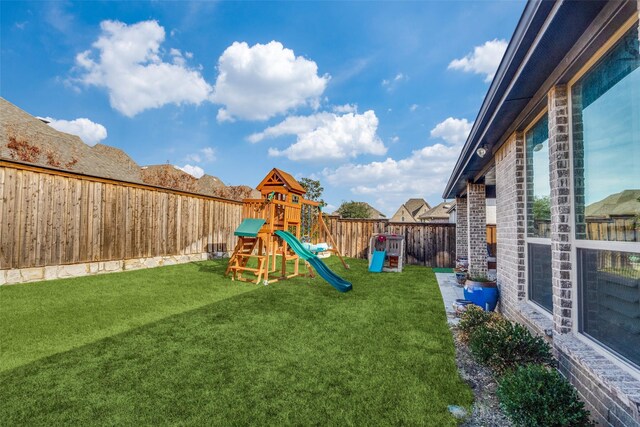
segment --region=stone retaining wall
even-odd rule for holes
[[[0,270],[0,285],[6,285],[85,276],[126,271],[158,267],[179,264],[229,256],[229,253],[199,253],[197,254],[153,257],[121,260],[104,261],[53,266],[36,267],[20,269]]]

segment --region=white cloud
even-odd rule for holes
[[[478,74],[485,74],[485,82],[490,82],[493,78],[495,73],[506,50],[508,44],[506,40],[501,40],[495,39],[486,42],[482,45],[474,47],[474,51],[461,58],[452,60],[448,67],[450,69],[457,69]]]
[[[411,112],[415,112],[418,109],[419,105],[417,104],[412,104],[409,108],[409,109]]]
[[[183,167],[175,166],[175,168],[180,170],[188,174],[189,174],[198,179],[204,175],[204,171],[201,167],[197,166],[193,166],[189,164],[184,165]]]
[[[323,212],[330,213],[334,212],[337,208],[337,206],[329,203],[328,203],[322,208]]]
[[[336,113],[356,113],[357,111],[357,105],[355,104],[345,104],[343,105],[333,106],[332,110]]]
[[[377,135],[378,120],[373,109],[361,114],[348,113],[341,115],[325,112],[307,116],[290,116],[282,122],[266,129],[262,132],[251,135],[248,140],[255,143],[267,138],[274,138],[284,135],[296,135],[297,139],[295,143],[282,150],[274,148],[269,148],[269,155],[274,157],[283,156],[291,160],[343,159],[355,157],[360,154],[384,155],[387,150],[383,143]]]
[[[414,151],[410,156],[403,159],[397,160],[389,158],[383,161],[364,164],[347,164],[334,169],[324,169],[323,174],[328,184],[334,186],[349,187],[352,193],[365,198],[369,197],[373,199],[373,205],[388,213],[394,211],[402,203],[412,197],[422,197],[439,198],[459,154],[461,146],[449,146],[440,143]]]
[[[201,151],[206,161],[215,161],[216,159],[216,152],[214,148],[210,147],[206,147],[201,150]]]
[[[434,138],[441,138],[450,144],[463,144],[466,140],[472,127],[473,123],[469,123],[466,119],[458,119],[450,117],[439,123],[430,131],[430,136]]]
[[[334,113],[322,112],[307,116],[290,116],[278,124],[270,127],[261,132],[250,135],[247,139],[251,142],[256,143],[269,138],[276,138],[285,135],[299,135],[308,133],[326,123],[333,121],[337,117]]]
[[[382,80],[381,85],[391,92],[392,91],[397,87],[397,85],[404,81],[408,80],[408,76],[402,73],[397,73],[394,77],[390,79],[386,79]]]
[[[55,129],[60,131],[79,136],[83,142],[90,146],[93,146],[107,138],[107,131],[105,127],[86,118],[80,118],[69,121],[65,120],[58,120],[50,117],[46,117],[45,120],[49,122],[48,124]]]
[[[218,121],[232,120],[234,118],[250,120],[265,120],[294,108],[307,105],[317,109],[319,100],[330,78],[328,75],[318,76],[316,63],[300,56],[296,57],[293,50],[285,48],[280,42],[272,41],[267,44],[256,44],[250,48],[246,42],[235,42],[224,51],[218,62],[219,73],[211,100],[225,106],[218,111]]]
[[[399,136],[396,135],[391,137],[391,143],[395,143],[394,144],[399,142],[400,140]]]
[[[408,157],[397,160],[392,158],[365,164],[347,164],[334,169],[325,169],[322,173],[327,183],[333,186],[347,187],[355,195],[361,199],[372,198],[371,203],[376,207],[392,215],[400,204],[412,197],[427,197],[439,199],[461,150],[462,144],[466,138],[466,134],[460,133],[455,136],[449,130],[456,127],[465,128],[460,124],[465,124],[470,127],[466,120],[448,118],[434,128],[431,132],[432,136],[444,139],[447,143],[437,143],[412,152]]]
[[[109,95],[111,107],[130,118],[147,109],[160,107],[167,104],[179,104],[188,103],[198,105],[209,98],[212,87],[205,81],[199,71],[187,67],[185,58],[179,50],[171,48],[169,52],[172,62],[164,62],[161,57],[161,45],[165,38],[165,29],[155,21],[145,21],[130,25],[115,21],[104,21],[100,24],[102,33],[91,49],[76,55],[77,68],[82,72],[78,80],[87,85],[105,88]]]
[[[205,147],[197,152],[189,154],[184,158],[188,162],[200,163],[205,162],[212,162],[216,160],[216,152],[215,148],[209,147]]]
[[[226,110],[224,108],[220,108],[217,113],[216,118],[218,122],[235,122],[235,118]]]

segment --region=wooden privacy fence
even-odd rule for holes
[[[491,256],[495,257],[497,253],[497,232],[495,224],[487,224],[487,243],[489,252]]]
[[[435,267],[453,267],[455,263],[455,224],[445,223],[397,223],[384,220],[342,219],[334,216],[328,216],[326,222],[328,227],[343,255],[358,258],[367,258],[370,239],[376,233],[391,233],[405,236],[405,263]],[[320,235],[320,240],[327,238]]]
[[[0,269],[14,269],[94,262],[233,251],[235,243],[234,231],[242,220],[242,204],[238,202],[145,185],[83,175],[0,159]],[[385,220],[352,220],[329,216],[325,222],[343,254],[350,257],[367,258],[370,237],[375,234],[385,232],[405,236],[406,263],[436,267],[452,267],[455,263],[455,224],[443,223],[396,223]],[[489,244],[493,234],[488,232]]]
[[[234,231],[241,221],[242,204],[238,202],[160,188],[71,173],[8,161],[0,160],[0,269],[22,268],[174,255],[187,255],[208,252],[231,252],[235,243]]]

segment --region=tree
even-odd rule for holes
[[[551,216],[550,200],[550,196],[545,196],[541,197],[534,197],[533,205],[532,206],[533,216],[534,220],[550,220]]]
[[[362,218],[366,219],[371,217],[371,211],[369,205],[364,202],[350,201],[348,202],[343,202],[337,210],[336,212],[344,218]]]
[[[320,202],[325,203],[321,197],[324,190],[319,180],[315,180],[308,178],[302,178],[298,181],[306,191],[306,196],[305,194],[306,199]]]

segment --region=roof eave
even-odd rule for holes
[[[446,186],[442,196],[445,200],[456,196],[454,189],[460,177],[470,158],[477,149],[481,141],[478,134],[486,125],[487,114],[495,108],[490,108],[497,96],[503,94],[497,90],[510,82],[516,72],[512,66],[514,60],[518,53],[522,54],[523,47],[523,41],[533,31],[537,34],[552,9],[548,7],[542,7],[542,5],[548,6],[550,2],[534,1],[528,1],[516,27],[516,28],[494,77],[478,114]],[[512,72],[507,74],[507,70]]]

